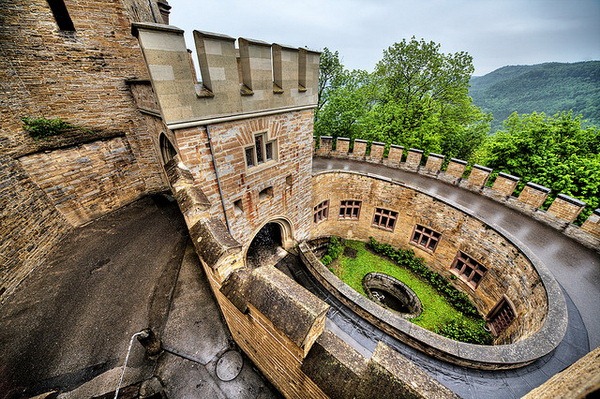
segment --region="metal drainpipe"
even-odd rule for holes
[[[133,343],[134,338],[137,336],[143,335],[146,333],[143,329],[142,331],[136,333],[132,335],[129,344],[124,363],[122,369],[120,377],[115,393],[114,399],[117,399],[124,376]]]
[[[225,202],[220,182],[218,169],[213,150],[212,141],[209,125],[206,125],[206,129],[211,157],[213,165],[215,170],[216,180],[224,215],[227,228],[228,232],[232,234],[226,210]]]

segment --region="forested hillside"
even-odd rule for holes
[[[590,61],[574,63],[549,63],[527,66],[506,66],[480,77],[472,77],[469,93],[473,99],[474,103],[485,111],[493,114],[494,118],[492,126],[492,132],[500,128],[502,122],[513,112],[524,113],[541,112],[552,115],[558,112],[573,110],[574,115],[581,114],[588,124],[600,125],[600,61]]]

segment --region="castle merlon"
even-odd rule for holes
[[[133,33],[138,39],[143,52],[164,121],[168,126],[270,110],[287,110],[300,107],[316,107],[320,52],[245,38],[238,38],[239,49],[235,47],[236,39],[230,36],[197,30],[193,32],[200,74],[199,83],[181,29],[171,26],[143,23],[133,23]]]

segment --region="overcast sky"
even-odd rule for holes
[[[225,34],[234,37],[244,37],[317,50],[327,47],[333,51],[339,51],[343,63],[347,69],[361,69],[372,71],[375,65],[382,57],[383,50],[404,38],[409,39],[413,36],[441,44],[441,52],[448,53],[466,50],[473,58],[476,75],[483,75],[505,65],[526,65],[547,62],[570,62],[600,60],[600,0],[293,0],[168,0],[172,7],[170,24],[186,30],[186,41],[188,48],[194,49],[191,33],[194,29]]]

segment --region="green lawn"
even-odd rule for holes
[[[419,298],[422,304],[422,315],[409,320],[414,323],[431,331],[435,331],[435,328],[453,322],[465,323],[475,329],[481,329],[481,322],[465,316],[457,310],[440,294],[434,288],[411,271],[397,265],[387,259],[369,251],[363,242],[346,240],[344,245],[357,250],[357,258],[351,258],[342,254],[337,261],[330,265],[334,272],[339,278],[358,292],[366,296],[362,286],[362,281],[365,275],[371,272],[380,272],[391,276],[401,281],[411,288]]]

